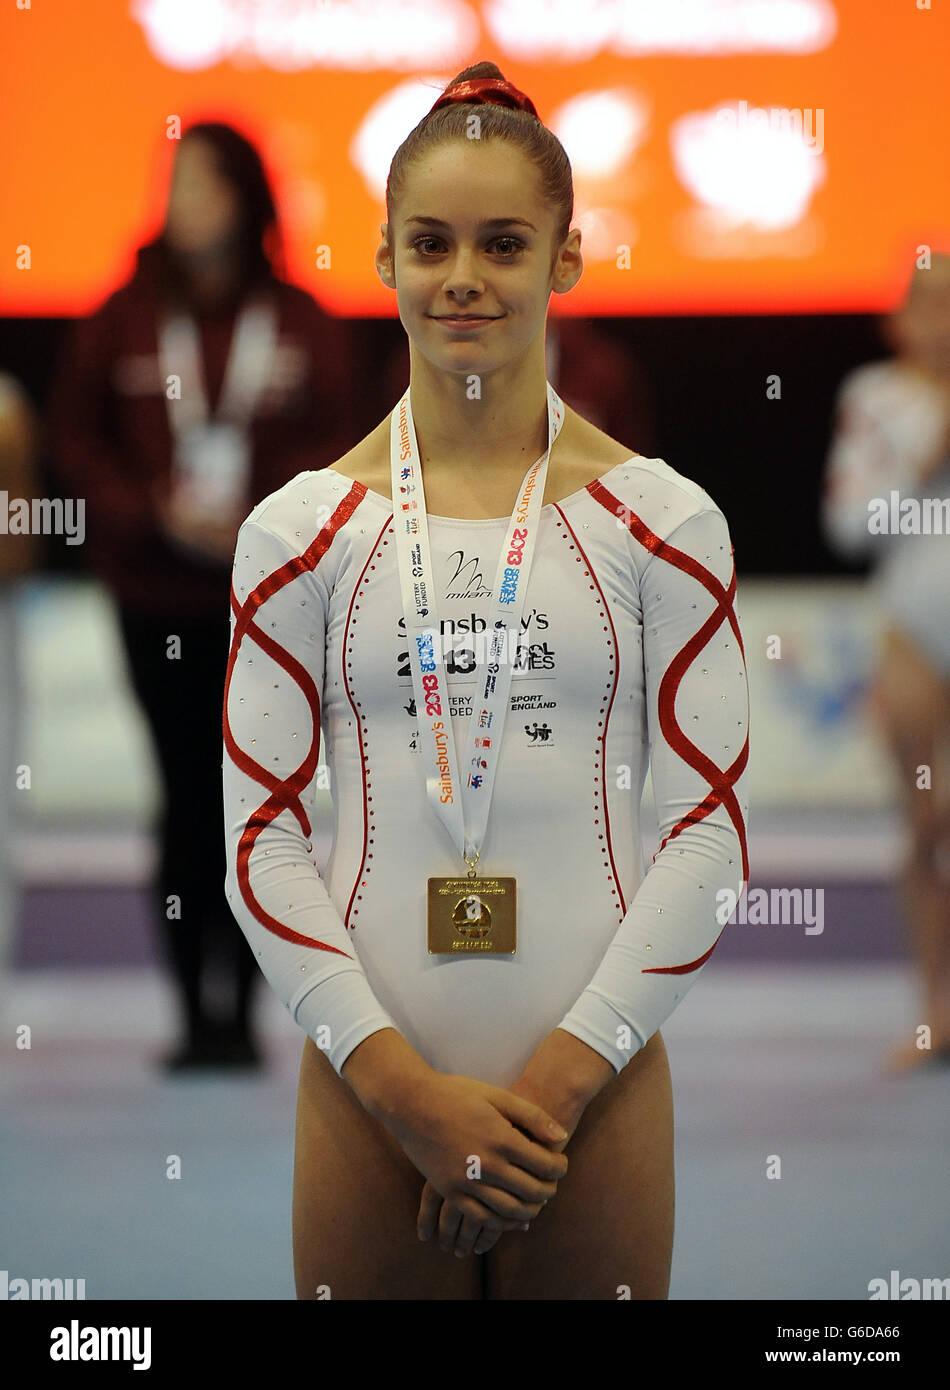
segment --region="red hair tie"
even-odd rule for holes
[[[536,108],[529,97],[511,84],[507,79],[489,77],[476,79],[468,79],[454,84],[441,95],[430,109],[429,114],[444,106],[457,103],[495,104],[523,110],[539,119]]]

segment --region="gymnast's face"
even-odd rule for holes
[[[536,168],[517,147],[501,140],[453,139],[418,157],[407,170],[403,193],[393,209],[393,222],[382,226],[383,239],[375,259],[382,281],[397,291],[399,315],[414,348],[441,370],[462,374],[491,372],[522,356],[543,331],[550,294],[567,292],[581,275],[580,232],[573,228],[559,249],[554,243],[555,211],[542,198]],[[484,316],[483,320],[466,329],[451,323],[451,315]]]

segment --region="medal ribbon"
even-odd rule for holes
[[[486,661],[476,662],[476,688],[465,756],[460,768],[452,722],[429,539],[421,467],[408,389],[391,415],[391,476],[397,560],[429,803],[473,872],[487,824],[528,583],[537,537],[550,452],[564,422],[564,404],[547,382],[548,440],[546,453],[526,472],[507,530],[498,563],[490,619],[483,638],[490,644]]]
[[[277,327],[274,309],[269,300],[255,298],[241,310],[234,327],[220,400],[215,418],[244,423],[252,417],[259,397],[270,373],[276,347]],[[158,333],[160,373],[164,384],[170,374],[178,374],[183,386],[181,400],[168,400],[168,415],[173,434],[180,435],[209,419],[209,407],[204,385],[198,328],[189,314],[176,312],[160,316]]]

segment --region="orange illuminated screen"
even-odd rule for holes
[[[624,0],[542,6],[527,0],[350,0],[84,0],[83,4],[4,6],[0,29],[9,109],[0,228],[0,311],[9,316],[88,313],[129,274],[135,247],[159,229],[174,143],[166,134],[170,118],[228,120],[255,141],[264,156],[281,209],[289,275],[337,314],[394,315],[396,295],[381,284],[373,265],[391,154],[456,71],[484,57],[493,60],[529,95],[571,156],[585,267],[579,286],[551,306],[570,315],[881,311],[895,304],[919,246],[948,249],[950,173],[947,7],[846,0]]]

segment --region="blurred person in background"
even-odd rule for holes
[[[950,643],[950,379],[950,255],[936,253],[929,268],[914,269],[903,306],[884,323],[893,358],[864,365],[849,373],[838,392],[834,433],[826,468],[821,520],[828,543],[847,560],[871,557],[875,602],[883,621],[871,703],[894,760],[911,839],[901,882],[910,934],[921,978],[924,1023],[930,1028],[929,1049],[916,1035],[891,1051],[887,1069],[900,1070],[931,1059],[950,1060]],[[937,499],[932,516],[944,516],[940,529],[924,520],[931,508],[920,506],[917,533],[895,534],[894,515],[914,518],[915,504],[903,508],[904,499]],[[930,780],[918,770],[930,768]]]
[[[31,533],[20,533],[11,510],[17,500],[32,500],[36,484],[37,422],[28,398],[15,378],[0,372],[0,502],[2,506],[0,537],[0,967],[5,967],[11,959],[20,903],[19,886],[11,852],[11,833],[16,820],[16,767],[20,763],[19,748],[20,717],[22,712],[21,671],[15,605],[18,583],[35,569],[39,561],[39,540]]]
[[[86,500],[89,564],[114,593],[130,677],[153,736],[163,795],[156,905],[183,1017],[185,1036],[163,1064],[171,1070],[197,1066],[255,1066],[261,1061],[249,1018],[256,963],[224,897],[225,856],[220,824],[222,695],[228,651],[230,575],[238,527],[254,504],[303,470],[323,468],[350,446],[349,328],[321,309],[311,295],[281,278],[282,255],[278,216],[266,171],[254,146],[227,124],[203,122],[186,129],[176,153],[163,229],[138,251],[135,272],[95,313],[75,326],[61,364],[50,407],[51,452],[63,484]],[[217,949],[227,963],[224,978],[230,981],[223,1007],[211,1009],[208,965]]]

